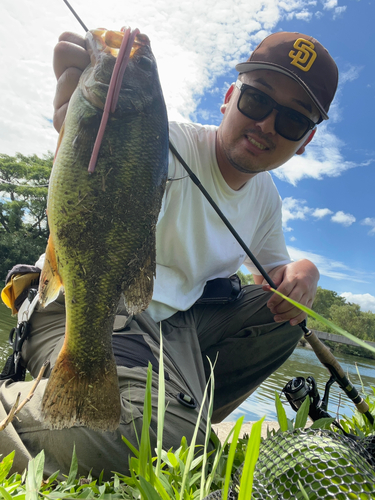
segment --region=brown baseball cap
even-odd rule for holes
[[[310,36],[299,33],[279,32],[268,36],[257,46],[247,61],[236,65],[236,70],[243,73],[259,69],[266,69],[276,71],[286,75],[298,82],[304,89],[318,108],[321,114],[320,122],[328,119],[328,111],[335,94],[338,83],[338,69],[333,59],[325,48],[315,39]]]

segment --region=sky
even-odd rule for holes
[[[283,221],[286,241],[292,259],[308,258],[318,266],[321,276],[319,284],[360,305],[362,310],[375,312],[375,142],[373,138],[375,110],[374,29],[375,5],[369,0],[253,0],[191,0],[178,3],[170,0],[140,0],[136,2],[85,0],[70,0],[88,28],[120,29],[124,25],[138,28],[149,36],[156,59],[170,119],[219,125],[221,118],[220,107],[227,87],[238,78],[234,65],[245,61],[259,42],[268,34],[279,31],[295,31],[315,37],[327,48],[338,65],[340,76],[338,90],[329,114],[330,119],[319,126],[313,141],[309,144],[304,155],[295,157],[271,174],[283,200]],[[53,49],[62,31],[72,31],[84,35],[83,30],[62,0],[1,0],[0,60],[2,64],[0,75],[0,153],[13,155],[17,152],[42,155],[56,149],[57,135],[52,125],[53,102],[55,81],[52,65]]]

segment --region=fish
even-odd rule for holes
[[[155,58],[151,50],[149,38],[137,30],[128,48],[129,56],[123,77],[119,76],[116,84],[118,96],[107,116],[108,120],[95,156],[98,132],[105,114],[105,105],[111,78],[118,55],[129,32],[98,29],[87,32],[86,45],[92,61],[82,74],[76,90],[71,98],[59,140],[48,189],[47,214],[50,233],[39,288],[41,306],[45,307],[57,297],[63,286],[66,308],[66,326],[64,343],[48,380],[42,400],[42,414],[46,426],[52,430],[82,425],[98,431],[112,431],[119,427],[121,408],[116,365],[111,343],[114,319],[119,302],[123,296],[129,316],[146,309],[152,297],[155,272],[155,231],[166,182],[168,165],[168,120]]]

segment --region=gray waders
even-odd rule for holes
[[[205,387],[210,371],[207,356],[214,364],[216,357],[213,424],[222,421],[236,408],[272,373],[290,356],[302,335],[300,327],[291,327],[289,323],[275,323],[266,303],[270,295],[262,290],[261,286],[251,285],[245,287],[241,297],[228,304],[196,304],[187,311],[177,313],[161,323],[164,346],[166,409],[163,442],[164,449],[179,447],[183,435],[189,442],[193,434]],[[27,466],[28,460],[45,449],[45,476],[59,470],[62,475],[68,473],[74,444],[79,462],[79,474],[87,475],[90,471],[95,478],[104,470],[104,478],[109,479],[114,471],[127,474],[130,451],[122,440],[122,434],[138,449],[141,432],[147,368],[149,360],[153,368],[152,401],[153,413],[150,427],[151,447],[156,448],[159,347],[160,326],[151,319],[147,312],[128,319],[120,308],[116,317],[113,345],[117,366],[122,406],[120,427],[114,432],[96,432],[81,426],[60,430],[47,430],[40,413],[41,402],[47,379],[41,381],[31,401],[27,403],[16,419],[0,435],[0,450],[3,455],[16,450],[13,471],[22,472]],[[23,344],[20,361],[35,378],[46,359],[50,359],[50,367],[45,374],[47,378],[62,346],[65,330],[65,314],[64,297],[61,293],[57,300],[44,309],[37,304],[30,318],[30,334]],[[8,380],[0,382],[0,421],[9,413],[19,391],[23,400],[29,392],[32,382],[15,382]],[[205,401],[198,436],[198,444],[204,444],[208,406]]]

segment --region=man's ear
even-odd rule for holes
[[[305,149],[306,146],[310,143],[314,136],[316,132],[316,128],[314,128],[311,132],[308,137],[305,141],[300,147],[295,154],[298,155],[300,155],[304,153]]]
[[[222,113],[223,114],[225,113],[226,107],[230,100],[235,87],[235,83],[232,83],[230,87],[228,89],[225,95],[224,102],[221,106],[220,110]]]

